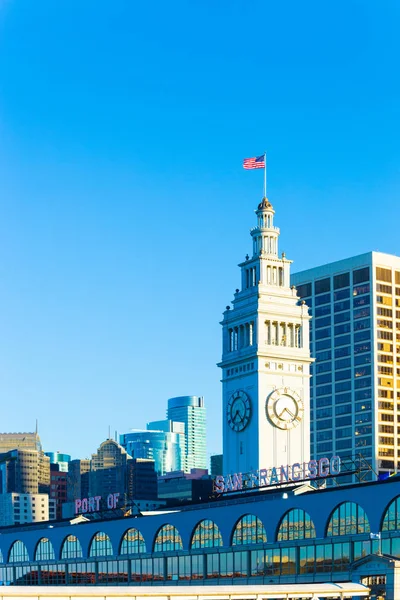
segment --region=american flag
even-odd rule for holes
[[[243,160],[243,168],[246,169],[254,169],[265,168],[265,155],[262,155],[257,157],[247,158]]]

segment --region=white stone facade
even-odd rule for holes
[[[307,306],[298,298],[295,290],[290,287],[290,262],[284,255],[278,256],[279,229],[273,225],[274,209],[265,197],[256,210],[257,226],[250,231],[253,241],[253,255],[240,264],[241,272],[241,289],[236,291],[232,309],[228,306],[222,322],[223,330],[223,353],[221,362],[223,394],[223,474],[242,472],[301,462],[309,460],[310,435],[309,374],[311,361],[309,347],[309,316]]]

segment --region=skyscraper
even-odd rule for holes
[[[104,497],[110,494],[119,493],[122,499],[127,492],[127,483],[128,479],[127,472],[127,462],[131,458],[120,444],[112,439],[106,439],[99,447],[97,453],[92,455],[89,482],[89,494],[92,496],[100,496]]]
[[[241,288],[237,289],[231,306],[227,306],[223,318],[223,353],[221,362],[223,394],[223,463],[224,473],[242,473],[275,466],[307,461],[309,457],[310,426],[309,421],[309,367],[311,362],[309,346],[309,316],[307,306],[299,300],[295,290],[290,287],[290,262],[284,254],[278,255],[278,245],[280,230],[274,224],[275,211],[267,198],[263,198],[256,210],[257,222],[250,232],[252,239],[252,256],[247,255],[244,262],[239,265],[241,272]]]
[[[147,430],[134,430],[120,436],[120,443],[133,458],[150,459],[154,461],[156,473],[160,475],[173,471],[178,471],[184,469],[186,455],[185,436],[185,427],[184,423],[178,423],[168,420],[147,423]]]
[[[207,469],[206,438],[206,410],[203,397],[191,396],[183,396],[168,399],[167,419],[185,424],[185,459],[184,472],[190,472],[192,468]]]
[[[400,466],[399,460],[400,452],[398,417],[400,392],[400,257],[370,251],[365,254],[314,268],[294,274],[291,279],[299,294],[310,308],[313,318],[311,325],[311,349],[316,361],[313,367],[313,377],[311,381],[311,452],[317,458],[334,453],[343,455],[360,453],[371,462],[374,469],[382,473],[396,471]]]
[[[39,435],[36,433],[0,433],[0,461],[1,481],[0,488],[3,493],[8,492],[33,493],[48,493],[50,488],[50,459],[43,453]]]

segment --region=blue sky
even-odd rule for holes
[[[33,430],[36,417],[45,449],[69,452],[75,457],[89,456],[107,436],[108,427],[123,432],[164,416],[168,397],[187,394],[205,395],[208,412],[208,446],[211,453],[221,450],[221,391],[217,366],[222,346],[219,321],[239,282],[238,264],[251,249],[249,230],[254,224],[254,209],[262,194],[262,174],[241,169],[242,158],[269,151],[269,193],[282,234],[280,245],[298,270],[371,250],[399,254],[400,133],[399,24],[400,6],[397,0],[340,0],[334,3],[194,0],[163,2],[68,0],[0,0],[0,387],[2,431]]]

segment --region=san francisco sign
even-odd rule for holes
[[[318,460],[311,460],[307,462],[295,463],[269,469],[262,469],[251,471],[247,473],[236,473],[224,476],[220,475],[215,477],[213,483],[213,490],[217,493],[222,493],[234,491],[240,491],[248,489],[278,485],[288,483],[293,483],[340,475],[341,461],[339,456],[332,456],[332,458],[322,458]]]

